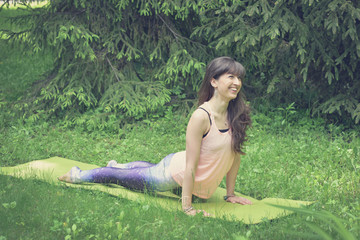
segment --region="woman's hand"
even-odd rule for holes
[[[194,215],[201,213],[203,214],[203,216],[207,217],[211,216],[210,214],[203,210],[196,210],[195,208],[191,207],[190,209],[186,210],[183,211],[188,215],[192,216],[196,216]]]
[[[230,196],[225,200],[228,202],[235,203],[243,205],[252,205],[252,202],[249,200],[245,198],[238,196]]]

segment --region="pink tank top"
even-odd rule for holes
[[[204,103],[201,107],[207,110],[210,114],[211,123],[210,129],[206,136],[202,139],[199,162],[195,175],[194,187],[193,194],[201,198],[210,198],[217,188],[226,174],[230,169],[233,163],[235,155],[231,147],[231,130],[221,133],[217,127],[214,118],[207,103]],[[174,180],[181,186],[183,181],[186,162],[186,152],[182,151],[177,153],[173,156],[169,166],[171,174]]]

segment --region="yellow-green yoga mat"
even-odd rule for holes
[[[62,175],[69,171],[71,167],[76,166],[83,170],[91,169],[99,167],[95,165],[80,162],[58,157],[54,157],[47,159],[34,161],[12,167],[4,167],[0,168],[0,173],[17,177],[28,178],[35,178],[44,180],[48,182],[60,184],[65,184],[69,186],[102,191],[119,197],[145,202],[149,202],[159,205],[165,209],[172,211],[176,211],[181,209],[180,197],[169,192],[161,193],[157,193],[156,196],[135,192],[114,184],[108,185],[90,183],[82,184],[71,184],[58,181],[57,177]],[[265,219],[270,220],[291,214],[291,211],[278,208],[271,205],[279,205],[291,207],[299,207],[311,204],[311,202],[276,198],[267,198],[259,200],[238,193],[236,194],[247,198],[252,201],[253,205],[243,205],[228,203],[223,200],[223,196],[226,195],[226,190],[222,188],[218,188],[214,195],[209,199],[193,204],[195,208],[204,210],[210,213],[214,218],[224,218],[231,221],[240,221],[247,224],[253,224],[261,222]]]

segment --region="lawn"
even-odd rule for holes
[[[0,175],[0,239],[168,239],[356,239],[360,238],[360,144],[359,129],[345,129],[343,125],[327,124],[323,119],[311,118],[306,113],[299,110],[290,119],[286,119],[282,111],[269,109],[266,113],[254,111],[252,128],[249,132],[249,139],[237,179],[236,190],[247,195],[260,199],[272,197],[314,201],[313,205],[290,216],[254,225],[248,225],[223,219],[204,218],[200,216],[190,217],[181,212],[172,212],[166,211],[156,205],[137,202],[111,196],[105,193],[80,189],[67,188],[60,184],[53,185],[33,179],[27,180]],[[13,103],[26,92],[41,75],[52,67],[52,53],[39,53],[29,56],[23,56],[22,51],[1,39],[0,44],[0,107],[2,119],[0,134],[0,166],[11,166],[34,160],[58,156],[89,163],[104,165],[111,159],[115,159],[119,162],[142,160],[156,162],[169,153],[185,149],[185,130],[188,117],[173,113],[161,119],[141,121],[118,132],[91,130],[80,127],[67,127],[61,119],[24,123],[12,111]],[[14,8],[1,11],[0,16],[16,14]]]

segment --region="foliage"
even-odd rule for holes
[[[53,115],[67,117],[72,120],[77,113],[83,113],[96,107],[99,117],[112,113],[129,118],[142,118],[150,112],[158,111],[166,103],[181,97],[184,91],[190,90],[193,94],[201,78],[204,66],[203,57],[194,58],[195,53],[201,53],[206,57],[208,48],[187,38],[191,31],[190,27],[199,19],[194,13],[199,6],[191,1],[186,2],[138,1],[52,1],[43,8],[28,8],[27,13],[21,16],[11,18],[15,24],[22,24],[28,21],[32,23],[28,29],[18,32],[2,31],[10,42],[21,42],[25,49],[36,52],[48,48],[53,49],[56,54],[54,67],[44,80],[37,83],[30,94],[35,97],[34,101],[19,104],[18,108],[23,111],[30,120],[36,120],[42,116],[47,117]]]
[[[346,229],[346,224],[344,220],[339,218],[335,216],[329,212],[324,210],[318,211],[311,210],[304,208],[294,208],[282,206],[273,205],[273,206],[292,211],[306,216],[306,225],[316,234],[306,234],[308,239],[325,239],[329,240],[334,239],[339,239],[354,240],[356,239],[352,232]],[[327,223],[327,229],[323,229],[319,227],[316,221],[322,221]],[[293,235],[304,238],[305,234],[301,234],[294,232]],[[353,218],[356,219],[356,217]]]
[[[298,108],[308,108],[313,116],[326,114],[338,122],[351,119],[357,124],[360,120],[360,91],[359,72],[360,46],[359,33],[360,9],[359,2],[342,0],[260,1],[246,0],[242,1],[224,0],[215,1],[199,0],[171,1],[149,0],[119,1],[82,0],[62,1],[54,0],[42,8],[27,8],[22,16],[11,18],[12,22],[18,24],[30,23],[27,28],[20,31],[2,31],[3,37],[14,43],[22,43],[25,50],[37,52],[49,48],[55,53],[55,63],[52,70],[29,91],[30,105],[26,97],[17,108],[25,113],[25,118],[32,120],[52,115],[76,121],[80,114],[90,110],[95,111],[94,118],[101,118],[107,121],[106,116],[112,113],[125,119],[139,119],[160,111],[166,103],[191,108],[207,62],[215,56],[228,55],[235,58],[244,64],[248,73],[244,89],[255,108],[264,103],[269,103],[269,108],[283,104],[288,105],[294,102]]]
[[[332,113],[336,111],[340,115],[347,113],[358,123],[360,115],[360,88],[359,73],[356,69],[360,68],[360,41],[359,37],[360,27],[360,3],[356,1],[337,0],[311,1],[307,0],[297,1],[249,1],[228,1],[215,11],[210,10],[205,13],[202,25],[195,27],[193,34],[210,40],[209,44],[221,53],[233,56],[245,63],[252,82],[248,84],[248,92],[250,96],[259,98],[262,94],[276,105],[284,103],[288,104],[295,102],[299,107],[312,109],[314,114]]]

